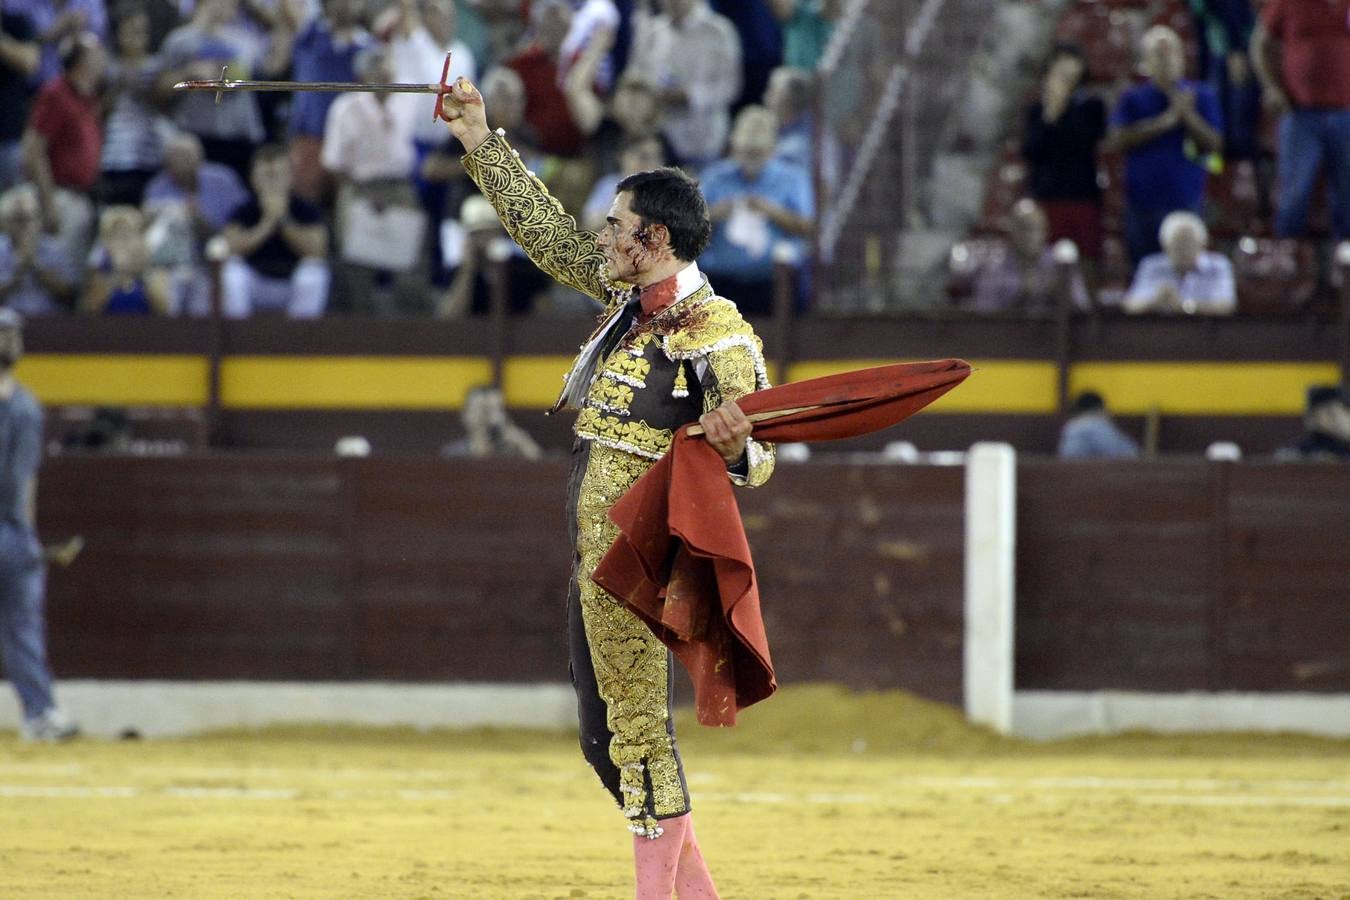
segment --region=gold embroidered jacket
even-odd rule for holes
[[[724,402],[769,386],[761,342],[730,301],[716,296],[706,281],[646,324],[633,327],[622,335],[606,335],[633,297],[633,286],[607,278],[605,256],[593,233],[582,231],[498,131],[461,159],[466,170],[495,209],[507,231],[541,270],[555,279],[600,301],[606,309],[602,324],[584,347],[571,375],[578,399],[585,393],[573,431],[580,437],[651,460],[660,458],[669,447],[674,430]],[[770,477],[774,462],[773,446],[749,440],[745,470],[731,477],[738,483],[758,486]],[[599,352],[593,361],[584,351],[594,343]],[[588,362],[595,368],[582,372]]]

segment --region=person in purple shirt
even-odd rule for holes
[[[31,23],[41,47],[41,54],[38,68],[32,79],[33,85],[39,85],[62,72],[59,47],[63,39],[87,32],[95,33],[105,45],[109,39],[108,18],[103,0],[3,0],[4,13],[26,16]]]
[[[750,105],[738,115],[730,137],[731,155],[708,166],[700,178],[714,228],[710,245],[698,261],[701,269],[709,274],[722,296],[735,302],[743,315],[765,315],[773,310],[775,253],[785,244],[799,264],[805,254],[804,241],[813,228],[814,200],[809,173],[803,168],[774,157],[778,126],[775,116],[762,106]]]
[[[1132,260],[1136,265],[1147,255],[1159,252],[1158,233],[1163,218],[1175,210],[1200,211],[1209,167],[1217,161],[1222,148],[1222,121],[1217,99],[1210,87],[1183,79],[1186,52],[1178,35],[1167,26],[1153,26],[1142,37],[1142,67],[1150,80],[1122,93],[1112,117],[1112,129],[1106,147],[1126,153],[1126,243]]]
[[[190,133],[180,132],[167,143],[165,150],[165,166],[146,186],[143,202],[147,210],[156,211],[158,207],[170,204],[182,204],[186,207],[196,237],[203,240],[223,228],[235,210],[250,199],[249,192],[233,169],[223,164],[206,161],[200,140]]]

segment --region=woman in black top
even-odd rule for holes
[[[1099,259],[1102,245],[1101,192],[1097,179],[1097,149],[1106,132],[1107,119],[1104,102],[1081,88],[1088,75],[1084,54],[1073,44],[1059,44],[1053,52],[1043,81],[1042,97],[1027,108],[1022,153],[1028,167],[1029,194],[1037,200],[1049,219],[1049,240],[1073,239],[1084,258]]]

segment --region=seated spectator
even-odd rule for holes
[[[1010,252],[1000,255],[974,273],[971,299],[965,308],[979,312],[1020,312],[1046,316],[1057,307],[1058,272],[1053,248],[1049,245],[1047,217],[1034,201],[1024,198],[1014,205],[1009,215]],[[1090,309],[1090,299],[1081,273],[1075,270],[1071,284],[1074,308]]]
[[[1339,240],[1350,239],[1350,8],[1344,0],[1270,0],[1263,8],[1252,40],[1251,59],[1270,104],[1281,113],[1277,167],[1279,198],[1276,216],[1276,234],[1285,238],[1305,235],[1309,205],[1320,170],[1324,170],[1331,200],[1333,236]]]
[[[551,155],[570,158],[578,156],[584,147],[585,137],[573,119],[563,88],[561,48],[571,23],[572,7],[563,0],[536,0],[530,6],[530,20],[533,39],[526,47],[506,61],[505,65],[519,74],[525,89],[526,118],[533,129],[540,149]]]
[[[22,175],[22,137],[32,96],[31,80],[37,72],[41,55],[41,47],[30,18],[6,8],[0,11],[0,193],[20,182]]]
[[[229,77],[237,79],[263,78],[284,70],[289,62],[293,36],[283,29],[276,29],[267,41],[238,23],[239,0],[197,0],[190,21],[170,32],[160,50],[164,68],[159,85],[161,96],[173,105],[173,118],[179,128],[194,133],[201,139],[207,159],[230,166],[242,177],[248,177],[253,152],[266,136],[257,93],[245,91],[226,92],[219,98],[207,91],[173,92],[172,85],[180,80],[219,79],[222,67],[229,65]]]
[[[209,315],[211,306],[211,284],[209,275],[203,266],[205,241],[224,228],[233,212],[249,200],[250,194],[234,170],[222,164],[205,161],[200,140],[190,132],[178,132],[167,140],[165,147],[165,166],[146,186],[142,208],[149,222],[147,237],[153,264],[168,270],[173,284],[172,309],[192,315]]]
[[[1084,391],[1073,399],[1069,412],[1070,418],[1062,428],[1057,453],[1061,459],[1113,458],[1118,459],[1137,459],[1140,454],[1138,444],[1117,426],[1106,409],[1102,397],[1094,391]]]
[[[482,195],[475,193],[464,199],[458,222],[446,229],[447,263],[451,278],[449,286],[437,305],[436,314],[438,318],[459,318],[469,314],[479,316],[489,314],[499,271],[491,262],[495,243],[504,257],[507,294],[507,313],[528,314],[535,309],[540,298],[550,290],[551,281],[509,240],[491,203]]]
[[[1304,419],[1305,434],[1300,440],[1276,452],[1277,459],[1288,461],[1350,461],[1350,396],[1342,386],[1318,385],[1308,389]]]
[[[3,4],[6,12],[22,15],[29,19],[42,50],[34,82],[42,84],[62,73],[63,66],[61,45],[68,39],[83,33],[90,33],[97,37],[100,43],[105,43],[109,36],[107,15],[104,0],[6,0]]]
[[[273,143],[257,149],[251,170],[252,197],[234,212],[222,233],[232,254],[223,267],[221,281],[223,314],[234,319],[248,317],[256,310],[283,311],[292,318],[319,317],[326,307],[331,276],[326,260],[328,238],[320,210],[292,194],[290,164],[286,149]]]
[[[664,130],[679,163],[700,168],[720,156],[726,146],[731,118],[731,104],[741,93],[741,47],[733,24],[710,9],[706,0],[665,0],[660,15],[640,8],[633,17],[634,37],[627,68],[658,87]]]
[[[665,164],[662,143],[656,134],[626,138],[620,153],[618,169],[601,175],[596,181],[582,211],[581,224],[584,229],[597,231],[604,226],[619,183],[627,175],[659,168]]]
[[[347,82],[357,80],[355,60],[358,54],[374,46],[376,42],[360,23],[361,0],[325,0],[322,4],[311,4],[309,21],[289,22],[297,33],[292,58],[292,74],[297,81],[324,81]],[[295,193],[311,203],[322,203],[328,199],[332,187],[320,162],[326,119],[331,106],[340,95],[331,93],[300,92],[293,95],[290,117],[290,149]],[[293,5],[283,2],[280,8],[289,15]],[[408,79],[416,82],[429,80],[424,71],[422,77]],[[409,95],[424,103],[423,95]]]
[[[140,204],[146,184],[163,164],[163,139],[171,127],[154,106],[154,95],[160,72],[160,61],[149,52],[149,19],[138,6],[128,5],[118,8],[115,27],[117,50],[107,69],[107,93],[111,99],[111,107],[107,116],[101,157],[98,195],[101,205]]]
[[[47,315],[65,311],[72,295],[77,277],[77,269],[62,241],[45,233],[42,227],[40,206],[35,192],[30,185],[18,185],[0,197],[0,304],[27,316]]]
[[[784,244],[800,265],[804,258],[804,241],[813,231],[814,202],[809,172],[773,157],[778,131],[774,115],[762,106],[750,105],[738,115],[731,139],[731,156],[707,167],[701,179],[713,226],[712,242],[698,261],[719,294],[735,302],[743,315],[767,314],[773,311],[775,250]]]
[[[1028,191],[1044,212],[1049,224],[1049,241],[1072,240],[1086,259],[1097,260],[1102,255],[1102,200],[1097,178],[1097,149],[1106,132],[1106,112],[1104,102],[1081,89],[1087,77],[1086,60],[1078,47],[1063,43],[1054,49],[1043,81],[1041,97],[1026,109],[1022,154],[1028,166]]]
[[[528,433],[509,420],[501,391],[493,386],[478,386],[469,391],[460,415],[465,432],[464,436],[448,443],[440,450],[443,458],[482,458],[491,457],[539,459],[543,452]]]
[[[98,242],[91,253],[88,277],[80,305],[83,312],[106,315],[130,315],[169,314],[173,311],[170,278],[165,270],[151,267],[149,249],[146,239],[144,217],[136,207],[123,205],[106,207],[100,218]]]
[[[406,120],[394,113],[389,94],[351,93],[338,98],[328,114],[321,159],[324,167],[338,179],[337,225],[342,274],[344,309],[362,314],[425,313],[427,301],[423,246],[427,221],[416,196],[411,179],[414,157],[413,141]],[[357,61],[359,77],[366,82],[390,82],[393,78],[388,51],[381,46],[365,51]]]
[[[1165,252],[1149,255],[1140,265],[1122,304],[1125,311],[1131,313],[1159,312],[1210,315],[1230,315],[1237,305],[1232,264],[1224,255],[1206,250],[1208,231],[1199,217],[1190,212],[1174,212],[1164,220],[1160,229],[1160,240]]]
[[[1222,149],[1221,118],[1216,97],[1208,86],[1184,80],[1185,52],[1179,36],[1167,26],[1153,26],[1143,36],[1141,67],[1150,80],[1123,92],[1112,115],[1109,149],[1125,152],[1126,221],[1125,237],[1132,263],[1138,264],[1144,257],[1159,250],[1157,234],[1163,218],[1175,210],[1200,212],[1209,168],[1217,162],[1216,153]]]
[[[33,104],[24,138],[24,156],[28,174],[37,188],[45,230],[60,236],[71,260],[83,260],[91,242],[94,212],[89,193],[97,178],[103,136],[98,117],[90,112],[106,67],[106,54],[95,36],[86,32],[63,43],[63,73],[44,84]]]

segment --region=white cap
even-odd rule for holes
[[[1076,264],[1079,260],[1079,249],[1073,241],[1067,238],[1062,238],[1053,245],[1052,252],[1053,258],[1056,263],[1064,265]]]
[[[364,436],[355,435],[341,437],[335,444],[334,451],[337,456],[347,458],[361,458],[368,457],[371,452],[371,446],[369,442]]]

